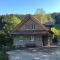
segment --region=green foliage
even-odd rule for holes
[[[51,16],[54,20],[55,18],[55,27],[58,29],[60,29],[60,13],[52,13]]]
[[[46,14],[45,13],[43,9],[38,9],[35,14],[35,17],[42,23],[47,22],[51,22],[55,23],[54,19],[53,18],[52,19],[50,15]]]
[[[60,36],[60,30],[59,30],[54,27],[50,29],[52,30],[50,31],[54,32],[55,35]]]
[[[4,27],[4,31],[8,32],[7,31],[9,32],[13,30],[16,26],[16,25],[20,23],[21,21],[18,17],[14,16],[7,16],[9,17],[5,18],[6,22],[5,20],[6,23]]]
[[[3,28],[5,24],[5,22],[3,20],[3,16],[0,16],[0,30],[3,30]]]
[[[59,41],[60,39],[60,13],[54,13],[50,14],[53,19],[55,19],[55,28],[52,28],[52,30],[57,36]]]
[[[9,32],[11,32],[16,26],[18,24],[22,21],[21,20],[18,16],[12,15],[4,15],[0,16],[0,47],[9,46],[11,46],[13,42],[13,38],[10,36]]]
[[[8,55],[4,52],[0,51],[0,60],[8,60]]]
[[[0,47],[9,46],[11,46],[13,42],[13,41],[12,37],[8,34],[2,32],[1,34],[0,32]]]

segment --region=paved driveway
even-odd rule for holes
[[[9,60],[60,60],[60,51],[58,50],[56,50],[52,52],[44,52],[38,51],[35,49],[30,50],[32,51],[26,50],[18,50],[8,51],[7,53],[9,56]]]

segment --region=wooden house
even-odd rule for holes
[[[28,44],[35,44],[37,46],[50,46],[52,42],[52,34],[54,33],[51,33],[50,29],[48,29],[51,28],[51,25],[49,26],[44,23],[43,25],[39,20],[34,17],[30,15],[27,15],[24,19],[24,21],[17,25],[15,29],[11,32],[11,36],[12,35],[14,39],[13,44],[15,46],[26,46]],[[50,27],[48,28],[46,26]]]

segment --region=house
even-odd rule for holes
[[[45,24],[41,24],[39,20],[34,17],[30,15],[28,15],[24,18],[25,20],[24,21],[17,25],[15,29],[11,32],[11,36],[12,35],[14,39],[13,44],[15,46],[26,46],[26,44],[36,44],[36,46],[50,46],[52,43],[52,37],[53,33],[51,33],[50,29],[47,28],[48,27],[51,28],[52,25],[49,26],[49,24],[45,25],[47,24],[43,23]],[[46,27],[46,26],[47,26],[47,27]]]

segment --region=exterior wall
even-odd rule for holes
[[[35,29],[38,30],[42,30],[42,27],[41,27],[34,22],[33,20],[30,20],[26,22],[23,26],[18,28],[19,30],[28,30],[28,29],[32,30],[32,24],[36,25],[35,26]],[[21,29],[19,29],[19,28],[20,28]]]
[[[26,38],[28,39],[22,38],[24,39],[19,38],[22,36],[17,36],[14,38],[13,45],[16,46],[20,46],[18,45],[25,46],[25,44],[29,43],[33,43],[37,45],[38,46],[42,46],[42,37],[40,36],[30,36],[31,38],[32,39],[28,38],[30,39]],[[24,37],[23,35],[22,37]],[[28,37],[28,36],[27,35],[27,37]]]
[[[25,45],[25,44],[24,40],[20,39],[20,37],[19,36],[15,36],[14,38],[13,45],[16,46],[21,45]]]

